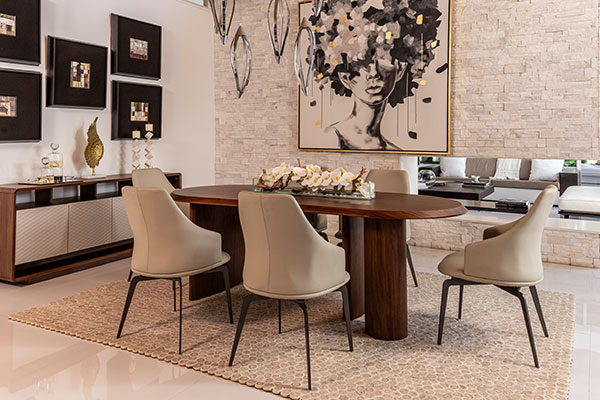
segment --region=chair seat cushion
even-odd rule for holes
[[[464,251],[461,251],[450,254],[444,258],[438,266],[438,270],[443,274],[466,281],[503,286],[517,287],[532,286],[540,282],[541,280],[534,282],[513,282],[499,281],[467,275],[464,272]]]
[[[222,256],[221,260],[211,265],[205,266],[200,267],[196,269],[184,271],[184,272],[172,274],[161,274],[151,273],[144,271],[137,270],[133,267],[131,268],[133,272],[140,275],[145,276],[156,278],[174,278],[190,276],[206,272],[225,264],[230,261],[230,256],[227,252],[222,252]]]
[[[590,186],[570,186],[566,190],[560,198],[559,205],[560,210],[565,211],[577,212],[581,213],[600,214],[600,187]]]
[[[267,292],[253,288],[247,285],[245,281],[243,284],[245,289],[253,293],[264,297],[283,300],[306,300],[322,296],[335,291],[346,284],[350,279],[350,275],[346,272],[344,272],[344,278],[339,282],[333,286],[318,292],[298,294],[293,295]]]

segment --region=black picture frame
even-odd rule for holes
[[[0,34],[0,61],[14,63],[34,65],[39,65],[41,60],[40,53],[40,0],[0,0],[0,14],[3,14],[3,19],[0,23],[0,32],[5,32]]]
[[[160,26],[136,20],[115,14],[111,14],[111,74],[116,75],[143,78],[157,80],[161,78],[162,43],[162,29]],[[142,46],[135,48],[133,40]]]
[[[146,132],[145,126],[148,124],[153,124],[153,139],[160,139],[162,128],[162,86],[152,85],[137,84],[119,81],[112,81],[112,127],[111,140],[118,140],[132,139],[132,133],[135,129],[141,131],[142,139]],[[136,121],[132,120],[132,103],[145,103],[148,105],[147,112],[147,120],[140,120]]]
[[[106,109],[107,78],[107,63],[108,51],[107,47],[48,36],[47,51],[47,78],[46,107],[97,109]],[[78,68],[80,72],[76,83],[72,75],[72,68]],[[87,67],[89,72],[87,83],[83,77],[85,73],[81,71]],[[76,84],[81,86],[74,88]],[[77,67],[72,64],[77,63]]]
[[[0,142],[28,142],[41,141],[42,111],[41,96],[42,98],[42,76],[40,73],[31,71],[21,71],[0,69]],[[10,116],[13,112],[15,116]]]

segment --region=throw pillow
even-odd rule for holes
[[[504,159],[498,158],[496,165],[496,171],[493,179],[500,179],[519,180],[520,169],[521,165],[521,159]]]
[[[555,181],[559,178],[559,174],[562,170],[564,164],[564,160],[559,160],[533,159],[532,163],[529,180],[534,181]]]
[[[465,169],[466,171],[466,158],[452,157],[441,157],[440,160],[441,177],[456,178],[466,178]]]

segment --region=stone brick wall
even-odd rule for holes
[[[464,249],[466,245],[482,239],[483,231],[494,225],[480,222],[474,222],[458,218],[451,219],[411,221],[411,237],[410,244],[422,247],[459,251]],[[596,233],[558,230],[546,228],[544,232],[542,248],[542,255],[543,261],[548,262],[594,268],[600,268],[600,234]]]
[[[598,0],[534,0],[520,1],[454,0],[453,40],[452,109],[453,154],[459,156],[561,158],[600,158],[598,100],[600,94],[598,78]],[[216,165],[216,183],[247,183],[258,174],[261,168],[298,158],[328,166],[339,165],[357,169],[362,165],[372,168],[399,168],[401,156],[303,152],[297,152],[296,123],[297,86],[293,73],[292,47],[296,32],[297,3],[289,0],[293,19],[282,65],[276,65],[266,30],[266,0],[238,0],[231,35],[241,22],[251,42],[254,58],[254,68],[250,86],[242,99],[238,101],[230,65],[229,46],[222,46],[215,37]]]

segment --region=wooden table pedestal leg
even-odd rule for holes
[[[407,321],[407,294],[405,220],[373,219],[369,218],[364,221],[365,249],[365,313],[366,333],[375,338],[385,340],[399,340],[408,336]]]
[[[360,217],[342,217],[342,242],[346,255],[346,270],[350,275],[351,279],[347,284],[349,294],[351,319],[355,319],[363,315],[365,306],[364,299],[365,295],[364,286],[364,219]]]

